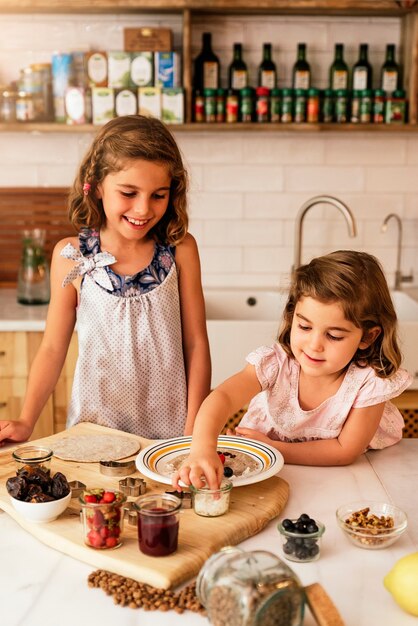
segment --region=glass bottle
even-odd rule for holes
[[[293,89],[309,89],[311,80],[311,73],[310,66],[306,59],[306,43],[298,43],[297,56],[297,60],[294,65],[292,72],[292,85]]]
[[[50,292],[49,269],[44,249],[45,235],[45,231],[41,229],[23,230],[22,246],[23,244],[21,262],[18,275],[17,298],[19,303],[28,305],[47,304],[50,298]]]
[[[368,44],[360,44],[359,60],[355,64],[353,67],[352,90],[363,90],[372,88],[372,67],[368,60]]]
[[[288,626],[301,626],[304,614],[304,593],[299,580],[295,573],[280,559],[270,552],[259,550],[246,552],[236,547],[228,546],[210,557],[205,563],[199,573],[196,583],[196,592],[201,602],[207,610],[209,621],[217,626],[267,626],[267,624],[282,624]]]
[[[258,73],[258,86],[267,88],[272,89],[276,87],[277,79],[277,72],[275,63],[272,60],[272,43],[263,43],[263,57],[262,61],[259,66]]]
[[[395,60],[395,44],[387,44],[385,61],[382,66],[381,71],[381,78],[380,83],[381,89],[389,95],[393,93],[396,90],[400,88],[400,69]]]
[[[343,44],[337,43],[335,46],[335,54],[333,63],[330,67],[329,76],[329,88],[335,90],[348,88],[348,67],[343,58],[344,48]]]
[[[324,123],[330,123],[334,121],[335,98],[333,90],[329,89],[325,89],[323,93],[321,111],[321,121]]]
[[[201,51],[194,61],[194,76],[193,85],[195,89],[202,90],[209,88],[216,89],[220,86],[220,63],[218,57],[213,53],[212,46],[211,33],[205,31],[202,35],[202,47]]]
[[[242,55],[242,43],[234,43],[233,50],[233,59],[229,67],[229,88],[235,90],[239,90],[244,88],[248,86],[248,73],[247,66],[243,60]]]

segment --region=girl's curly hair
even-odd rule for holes
[[[381,332],[368,348],[357,350],[352,360],[359,367],[371,366],[379,377],[387,378],[393,375],[399,368],[402,358],[397,339],[397,318],[384,274],[379,261],[372,255],[362,252],[345,250],[333,252],[327,255],[315,258],[308,264],[301,266],[295,270],[279,333],[278,340],[288,355],[293,357],[290,345],[291,328],[296,304],[303,297],[310,297],[325,303],[337,302],[341,304],[346,319],[363,330],[363,336],[367,337],[368,330],[376,326],[380,326]]]
[[[116,117],[100,129],[87,153],[82,161],[77,175],[70,191],[68,207],[70,220],[77,230],[85,228],[99,228],[105,224],[106,219],[101,200],[96,197],[96,189],[107,175],[120,171],[129,160],[140,159],[166,164],[171,178],[170,195],[167,211],[154,229],[154,234],[159,242],[177,246],[186,235],[188,226],[187,201],[188,178],[179,149],[174,138],[166,126],[159,119],[138,115]],[[83,186],[89,185],[88,194],[84,194]]]

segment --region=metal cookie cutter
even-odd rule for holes
[[[181,508],[186,509],[191,509],[192,507],[191,493],[190,492],[180,491],[182,492],[174,491],[167,491],[164,493],[168,494],[173,495],[177,497],[181,500]]]
[[[129,477],[119,481],[119,488],[125,495],[130,496],[138,496],[144,494],[146,490],[146,482],[141,478]]]
[[[125,462],[113,461],[100,461],[100,473],[109,476],[126,476],[135,472],[136,471],[135,460],[130,460]]]
[[[122,509],[123,510],[123,514],[124,520],[126,520],[127,521],[129,525],[133,525],[136,526],[137,524],[137,512],[134,508],[134,503],[133,501],[130,501],[126,502]]]
[[[68,483],[71,491],[71,497],[74,498],[80,496],[82,492],[86,489],[86,485],[78,480],[75,480]]]

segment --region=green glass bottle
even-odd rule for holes
[[[381,79],[380,83],[381,89],[389,95],[393,93],[396,90],[401,88],[400,81],[400,69],[395,59],[395,44],[387,44],[385,61],[382,66],[381,71]]]
[[[330,67],[329,76],[329,88],[335,91],[339,89],[348,89],[348,67],[344,60],[343,56],[344,52],[344,46],[340,42],[335,45],[335,54],[333,63]]]
[[[205,31],[202,35],[202,47],[201,51],[194,61],[194,70],[193,87],[198,90],[201,91],[208,88],[215,89],[220,86],[220,63],[218,58],[214,53],[212,49],[211,37],[211,33]]]
[[[352,88],[353,90],[357,90],[372,89],[372,67],[368,60],[368,44],[360,44],[359,60],[357,62],[353,67]]]
[[[293,89],[309,89],[311,81],[311,71],[310,66],[306,59],[306,43],[298,43],[297,56],[297,60],[294,65],[292,72],[292,85]]]
[[[248,86],[248,73],[247,66],[243,60],[242,53],[242,43],[234,43],[233,50],[233,59],[229,67],[229,89],[240,90]]]
[[[265,87],[269,89],[273,89],[276,87],[277,79],[277,73],[276,66],[272,59],[272,43],[263,43],[263,57],[258,69],[258,86]]]

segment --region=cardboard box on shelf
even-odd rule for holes
[[[161,119],[161,109],[162,105],[161,98],[161,88],[155,87],[144,87],[138,89],[138,94],[139,114],[147,116],[157,117],[155,118]]]
[[[138,27],[140,28],[124,28],[124,47],[125,51],[133,52],[138,51],[170,51],[172,48],[172,30],[167,28]]]

